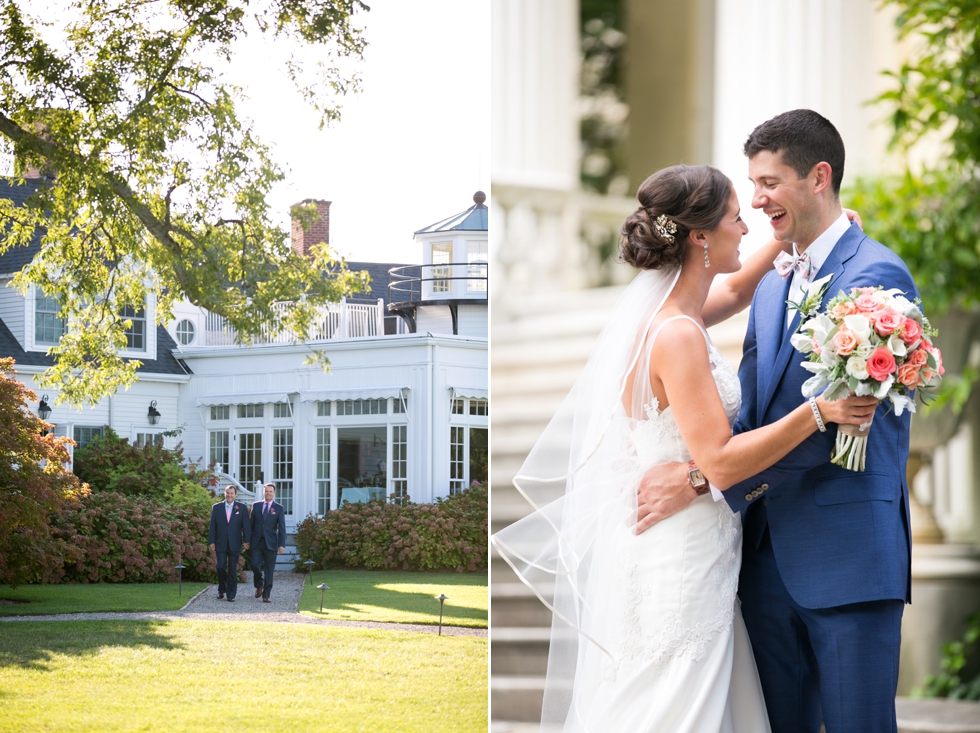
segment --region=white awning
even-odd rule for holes
[[[489,394],[489,390],[485,388],[455,386],[449,385],[448,389],[452,390],[454,398],[488,399]]]
[[[197,406],[215,406],[245,404],[259,404],[285,402],[289,402],[289,394],[284,392],[273,392],[251,393],[240,393],[202,396],[195,399]]]
[[[300,393],[300,401],[305,402],[322,401],[322,402],[358,399],[380,399],[392,397],[398,398],[403,396],[405,390],[411,389],[407,386],[386,386],[384,387],[336,389],[328,390],[319,390]]]

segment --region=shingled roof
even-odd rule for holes
[[[29,245],[12,248],[0,255],[0,275],[11,275],[17,273],[30,263],[40,250],[43,230],[38,229],[34,234]],[[10,200],[19,205],[23,205],[43,181],[43,179],[27,179],[18,185],[13,179],[0,177],[0,199]]]

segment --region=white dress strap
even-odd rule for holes
[[[651,335],[648,341],[648,348],[652,345],[662,328],[669,323],[681,319],[685,319],[689,320],[696,325],[704,337],[708,346],[711,347],[712,343],[706,330],[691,316],[684,314],[680,314],[665,319],[656,326]]]

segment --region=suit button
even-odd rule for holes
[[[755,498],[753,494],[751,493],[745,495],[745,500],[747,501],[751,501]]]
[[[760,488],[761,488],[762,491],[765,491],[769,489],[769,485],[767,483],[763,483]]]

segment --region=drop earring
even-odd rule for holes
[[[705,268],[711,267],[710,266],[708,250],[708,244],[706,240],[703,245],[704,253],[704,258]]]

